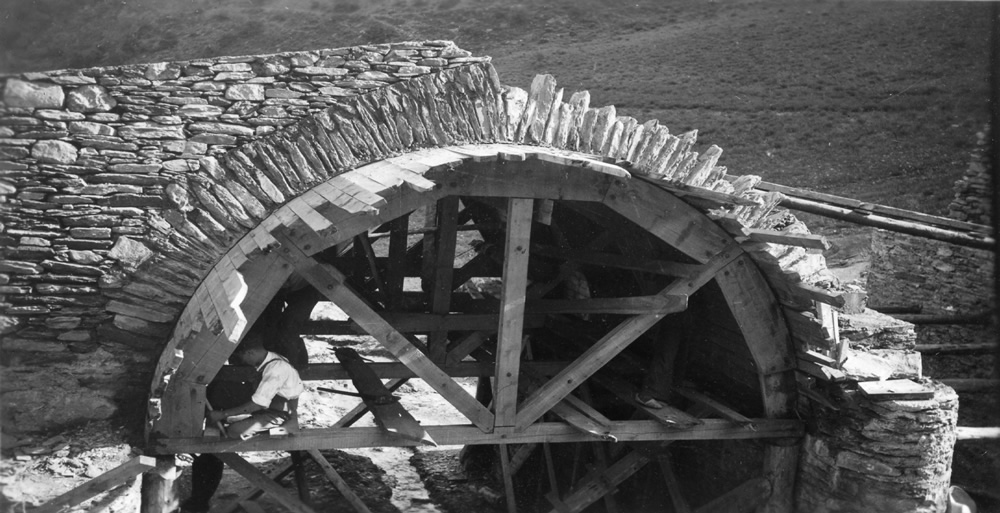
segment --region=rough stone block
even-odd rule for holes
[[[71,144],[63,141],[53,140],[43,140],[34,144],[31,149],[31,156],[40,162],[60,164],[71,164],[76,162],[78,155],[78,150]]]
[[[111,258],[118,260],[126,270],[134,271],[146,261],[153,256],[153,253],[148,247],[142,243],[125,236],[120,236],[108,255]]]
[[[72,111],[88,113],[93,112],[106,112],[114,109],[117,105],[117,101],[108,92],[105,88],[99,85],[85,85],[73,89],[66,97],[66,108]]]
[[[228,87],[225,93],[225,98],[231,100],[262,101],[265,99],[265,89],[263,85],[253,84],[236,84]]]
[[[65,98],[65,94],[62,87],[58,85],[30,82],[11,78],[5,83],[3,99],[4,104],[10,107],[37,108],[53,108],[58,109],[62,108]]]

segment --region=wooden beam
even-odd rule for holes
[[[247,479],[250,483],[264,491],[288,510],[294,513],[315,513],[315,510],[303,503],[284,488],[243,458],[234,452],[223,452],[215,455],[235,471]]]
[[[661,189],[654,185],[638,180],[624,181],[619,180],[617,187],[603,198],[603,203],[618,213],[699,263],[707,262],[731,245],[733,239],[722,229],[700,212],[672,194]]]
[[[509,513],[517,513],[517,508],[516,499],[513,482],[513,473],[507,444],[501,444],[497,446],[500,453],[502,478],[504,483],[506,508]]]
[[[369,509],[360,498],[350,487],[319,450],[308,450],[309,456],[319,465],[330,482],[353,508],[358,513],[370,513]]]
[[[639,315],[629,318],[614,328],[588,349],[568,367],[540,388],[524,401],[518,413],[517,424],[518,429],[523,429],[536,420],[618,354],[648,329],[661,320],[668,312]],[[716,255],[705,264],[697,276],[689,279],[679,279],[669,285],[660,292],[659,296],[688,296],[694,293],[742,253],[737,246],[732,245]],[[686,306],[686,301],[682,308],[675,311],[682,311]]]
[[[757,270],[750,257],[744,255],[732,262],[724,270],[716,275],[716,281],[721,289],[730,312],[738,324],[760,374],[768,374],[795,368],[794,354],[790,336],[782,312],[767,283]]]
[[[598,384],[612,392],[622,401],[634,407],[667,426],[672,428],[683,429],[700,424],[701,420],[683,411],[666,404],[660,408],[649,408],[634,400],[637,390],[626,380],[611,373],[595,374],[592,379]]]
[[[791,197],[786,197],[781,201],[780,206],[813,214],[846,221],[865,226],[871,226],[887,230],[950,243],[956,245],[981,249],[992,249],[996,243],[993,238],[982,233],[975,233],[963,232],[922,223],[918,221],[903,220],[895,219],[881,215],[872,215],[849,209],[809,200]]]
[[[513,426],[516,421],[518,389],[524,320],[531,227],[533,211],[533,199],[510,198],[507,207],[507,223],[503,269],[503,286],[501,294],[501,308],[498,326],[498,342],[496,356],[494,403],[496,413],[495,428]]]
[[[386,294],[391,308],[399,308],[403,302],[402,293],[405,279],[407,242],[409,219],[409,214],[405,214],[389,223],[390,227],[388,258],[388,264],[386,268]]]
[[[265,492],[258,487],[254,487],[249,491],[245,493],[235,500],[228,503],[220,509],[218,513],[235,513],[243,504],[255,500]],[[280,480],[294,471],[295,466],[293,462],[289,459],[271,470],[266,476],[273,481],[280,483]]]
[[[567,511],[575,513],[579,512],[611,491],[618,485],[637,472],[649,462],[649,458],[638,451],[632,451],[602,472],[591,472],[573,487],[561,501]],[[561,509],[553,509],[551,513],[559,513]]]
[[[630,270],[675,277],[692,277],[699,271],[699,265],[655,260],[630,258],[629,256],[576,249],[565,249],[538,244],[533,244],[531,249],[534,254],[572,261],[580,264]]]
[[[692,510],[681,492],[681,487],[674,471],[672,462],[668,455],[664,453],[657,456],[658,462],[665,481],[666,489],[674,509],[674,513],[692,513]]]
[[[732,408],[700,392],[693,388],[685,386],[674,388],[678,394],[691,400],[698,404],[702,405],[719,415],[728,420],[742,424],[752,429],[753,427],[753,420],[741,414]]]
[[[859,212],[859,215],[866,215],[865,212],[879,214],[887,217],[918,222],[923,224],[965,232],[985,234],[993,233],[990,226],[965,222],[950,218],[901,209],[884,205],[868,203],[853,199],[765,182],[759,182],[755,188],[760,190],[780,192],[791,198],[815,201]]]
[[[431,313],[444,314],[450,312],[450,299],[454,288],[453,276],[456,246],[457,242],[456,235],[459,199],[456,195],[440,199],[435,210],[437,230],[431,235],[434,239],[433,247],[435,251],[433,262],[433,267],[431,295]],[[436,331],[429,334],[427,344],[433,361],[443,361],[446,352],[447,332]]]
[[[918,344],[914,347],[916,351],[930,355],[940,354],[949,355],[967,355],[990,354],[996,354],[1000,349],[1000,344],[995,343],[973,343],[951,344]]]
[[[363,233],[355,237],[355,244],[359,244],[364,255],[368,263],[372,278],[381,296],[387,296],[386,286],[380,274],[376,259],[375,253],[367,233]]]
[[[1000,391],[1000,379],[974,378],[948,378],[937,380],[942,383],[951,387],[958,392]]]
[[[749,229],[749,239],[753,241],[801,247],[809,249],[828,250],[831,246],[824,236],[812,234],[789,234],[784,232],[772,230],[753,229]]]
[[[33,511],[39,513],[56,513],[66,510],[113,488],[125,483],[148,470],[156,468],[156,458],[149,456],[137,456],[122,464],[50,500]]]
[[[842,382],[847,380],[847,374],[841,370],[818,363],[807,359],[799,358],[797,366],[798,370],[823,381],[828,382]]]
[[[174,483],[179,474],[174,455],[156,456],[156,468],[143,473],[140,494],[140,504],[139,513],[172,513],[178,505]]]
[[[493,362],[471,361],[461,361],[453,363],[445,363],[438,366],[450,377],[470,377],[493,376],[495,368]],[[300,371],[300,375],[303,381],[345,380],[351,378],[344,366],[338,363],[310,364]],[[381,379],[411,379],[417,377],[415,372],[401,363],[395,362],[372,362],[365,365]],[[521,367],[543,376],[548,376],[557,373],[566,367],[571,362],[567,361],[533,361],[521,363]],[[225,366],[219,373],[218,380],[235,381],[241,381],[253,376],[253,370],[240,366]]]
[[[765,501],[771,495],[771,485],[764,477],[756,477],[745,482],[723,495],[696,509],[694,513],[747,513],[753,511]]]
[[[412,416],[391,394],[372,369],[370,369],[357,352],[350,348],[339,348],[334,351],[337,358],[346,369],[357,391],[364,396],[364,400],[374,415],[377,425],[389,432],[405,438],[433,446],[437,445]]]
[[[417,446],[418,442],[407,440],[388,434],[376,427],[352,427],[345,428],[302,429],[294,437],[253,437],[246,440],[198,437],[194,438],[166,438],[153,441],[148,445],[153,454],[310,450],[315,450],[389,446]],[[735,440],[777,438],[782,439],[801,437],[804,431],[803,422],[795,419],[754,419],[757,431],[748,430],[741,424],[719,419],[702,419],[702,424],[683,429],[670,428],[655,420],[612,421],[607,428],[622,442],[685,440]],[[441,445],[472,445],[506,443],[516,444],[549,442],[560,443],[593,441],[593,436],[582,432],[563,422],[534,423],[523,431],[514,431],[504,435],[485,433],[476,427],[465,425],[423,425],[424,429]]]
[[[322,264],[306,256],[292,241],[282,228],[271,233],[281,245],[280,254],[308,281],[319,291],[332,301],[374,337],[402,363],[412,370],[475,424],[486,432],[493,429],[493,415],[401,334],[346,285],[344,276],[332,266]]]
[[[499,314],[445,314],[385,312],[382,317],[401,333],[427,333],[437,331],[491,331],[496,330]],[[348,321],[310,321],[303,324],[299,331],[300,334],[331,335],[367,334],[355,321]],[[544,316],[540,314],[530,314],[525,320],[526,325],[530,327],[538,327],[544,324]]]
[[[979,440],[995,440],[1000,439],[1000,427],[974,427],[958,426],[956,429],[957,441]]]
[[[667,191],[668,191],[681,198],[693,198],[707,201],[713,203],[715,207],[719,206],[730,205],[757,206],[757,203],[750,199],[731,194],[723,193],[700,187],[686,184],[674,181],[668,181],[638,174],[634,176]]]

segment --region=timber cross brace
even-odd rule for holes
[[[83,320],[124,361],[122,375],[152,375],[146,406],[147,451],[164,459],[178,453],[215,452],[256,482],[264,483],[234,453],[270,450],[305,451],[332,476],[318,454],[321,449],[421,445],[498,445],[508,479],[541,451],[548,463],[589,443],[595,455],[576,458],[568,489],[558,468],[549,479],[553,507],[574,512],[612,492],[652,462],[692,440],[752,447],[753,469],[719,500],[741,500],[772,512],[791,511],[802,423],[792,418],[803,374],[831,381],[843,378],[834,311],[845,298],[813,283],[822,277],[824,241],[776,206],[795,194],[751,176],[728,177],[717,146],[695,152],[696,130],[676,135],[660,123],[618,116],[613,106],[594,108],[586,91],[567,98],[550,75],[537,76],[528,91],[502,85],[488,58],[473,57],[446,41],[425,42],[101,69],[101,81],[72,69],[8,79],[4,98],[51,116],[65,96],[94,98],[85,115],[66,107],[62,120],[87,119],[59,140],[42,140],[16,159],[13,170],[58,191],[25,190],[25,212],[56,211],[51,231],[29,233],[75,251],[108,250],[101,266],[51,260],[41,250],[7,266],[16,274],[47,279],[62,276],[74,284],[99,280],[103,287],[46,285],[45,303],[98,312]],[[412,378],[424,380],[468,421],[456,426],[396,419],[410,436],[400,436],[386,417],[378,427],[353,427],[370,406],[362,403],[329,426],[305,425],[297,434],[236,440],[205,436],[206,386],[214,379],[238,379],[244,371],[225,362],[275,299],[301,286],[339,308],[348,320],[285,320],[286,335],[371,335],[394,358],[364,365],[390,394]],[[661,352],[676,370],[670,405],[654,411],[634,402],[636,388]],[[11,302],[29,331],[43,324],[62,340],[78,340],[79,325],[35,304]],[[313,363],[300,372],[307,382],[353,378],[343,363]],[[148,121],[141,109],[164,109],[179,125]],[[479,378],[485,394],[470,394],[461,378]],[[35,200],[52,194],[69,210]],[[357,62],[382,71],[361,76]],[[330,87],[321,72],[345,79]],[[157,89],[137,102],[134,90]],[[206,105],[185,101],[202,94]],[[595,461],[584,478],[584,459]]]

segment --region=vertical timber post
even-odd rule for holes
[[[178,474],[174,455],[156,456],[156,467],[144,473],[141,478],[140,513],[169,513],[175,511],[179,505],[174,485]]]

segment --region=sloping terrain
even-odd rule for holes
[[[721,161],[734,174],[760,173],[768,180],[939,214],[945,214],[953,183],[965,168],[976,134],[987,122],[989,5],[984,3],[840,2],[750,2],[549,0],[512,4],[495,0],[218,0],[38,0],[31,2],[7,2],[0,9],[0,71],[20,71],[190,59],[204,56],[252,54],[417,39],[450,39],[478,54],[491,55],[504,83],[525,87],[536,73],[550,73],[568,90],[590,90],[593,105],[615,104],[621,112],[641,120],[659,119],[676,132],[698,128],[701,144],[717,144],[726,151]]]

